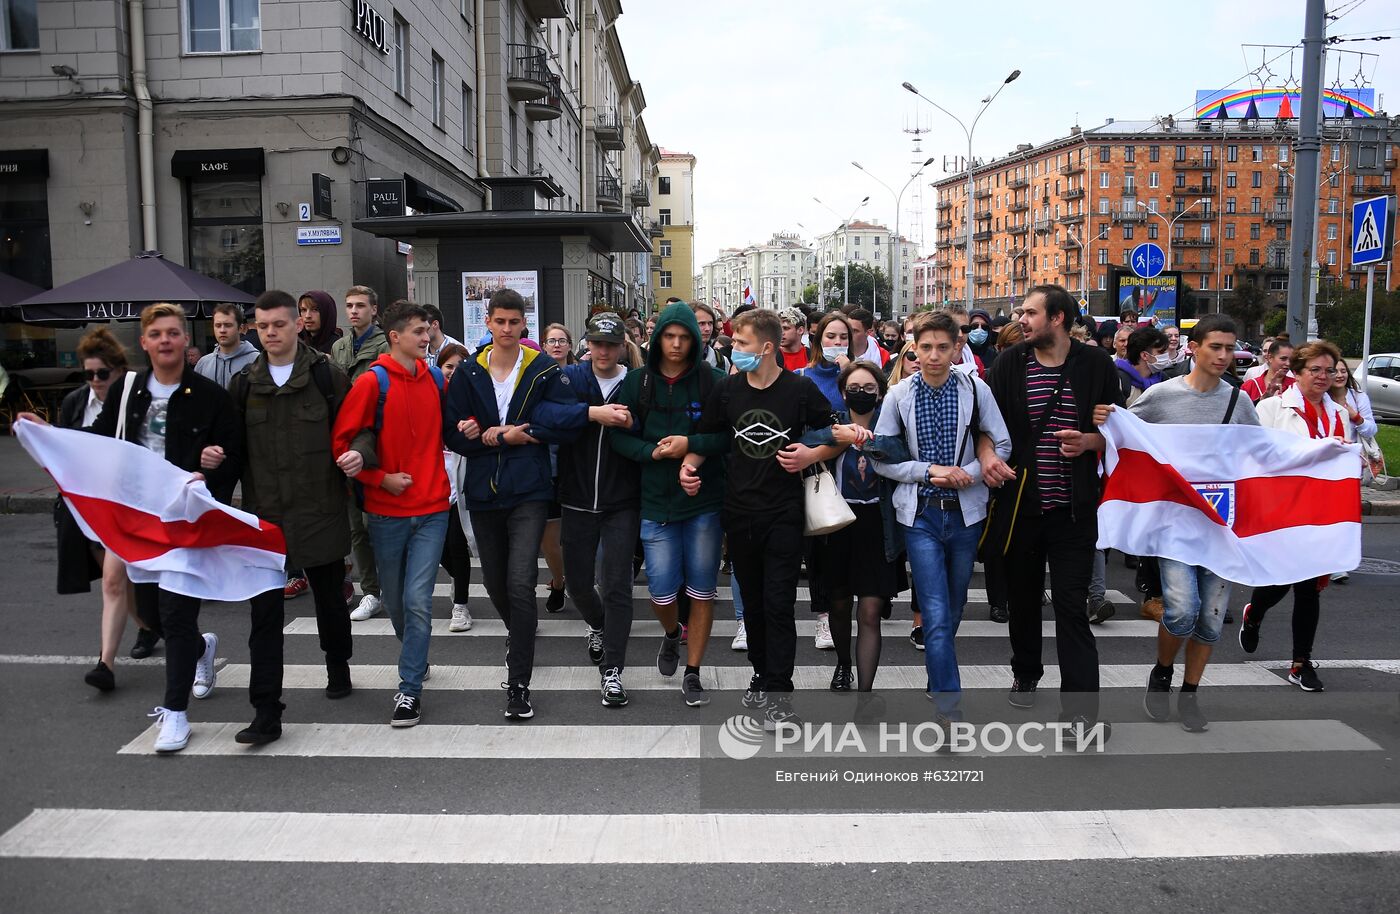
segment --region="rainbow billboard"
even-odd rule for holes
[[[1253,88],[1238,90],[1196,90],[1196,119],[1252,118],[1296,118],[1301,108],[1301,93],[1280,88]],[[1323,90],[1323,116],[1329,118],[1353,117],[1366,118],[1375,116],[1375,88],[1338,88]]]

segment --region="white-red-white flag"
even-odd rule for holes
[[[743,291],[743,303],[750,305],[756,304],[756,301],[751,291],[750,287],[746,286]]]
[[[1269,428],[1234,425],[1158,425],[1146,423],[1126,410],[1117,409],[1102,429],[1108,443],[1105,460],[1108,476],[1099,512],[1099,548],[1114,548],[1133,555],[1165,557],[1209,569],[1225,579],[1247,586],[1292,583],[1355,568],[1359,564],[1361,539],[1360,460],[1359,447],[1333,439],[1311,440]]]
[[[285,540],[279,527],[216,501],[203,483],[144,447],[117,439],[23,421],[13,426],[20,444],[51,476],[83,532],[126,562],[130,579],[137,583],[155,583],[165,590],[207,600],[240,601],[285,584]]]

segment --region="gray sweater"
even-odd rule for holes
[[[200,358],[195,367],[196,373],[217,383],[227,389],[232,378],[258,357],[260,351],[246,340],[240,339],[239,346],[232,355],[226,355],[218,348]]]

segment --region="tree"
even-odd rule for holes
[[[1252,338],[1258,333],[1260,325],[1268,309],[1268,294],[1256,284],[1245,282],[1236,288],[1232,296],[1223,303],[1222,307],[1225,312],[1236,319],[1240,324],[1243,337]]]
[[[878,315],[889,313],[892,291],[889,277],[879,268],[853,262],[850,266],[849,302],[871,309]],[[842,299],[846,292],[844,266],[837,266],[824,282],[823,304],[830,308],[840,307],[846,301]],[[876,296],[872,307],[872,293]]]
[[[817,284],[809,284],[802,289],[800,300],[801,304],[814,304],[818,303],[819,290]]]

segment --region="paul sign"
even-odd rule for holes
[[[387,20],[370,6],[367,0],[355,0],[355,30],[369,43],[386,55],[391,52],[389,26]]]

